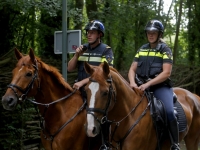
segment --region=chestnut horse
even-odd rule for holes
[[[90,76],[90,80],[85,88],[87,95],[88,99],[87,104],[87,118],[86,131],[88,136],[92,137],[96,136],[99,132],[100,124],[107,121],[111,121],[110,134],[110,139],[109,141],[114,148],[112,149],[131,150],[155,150],[157,146],[157,142],[156,131],[153,124],[153,120],[150,114],[149,102],[143,92],[137,89],[132,89],[127,81],[113,68],[108,66],[109,65],[105,62],[96,67],[85,63],[85,69]],[[180,132],[180,141],[184,140],[186,145],[187,150],[198,150],[198,145],[200,138],[200,97],[184,89],[180,88],[175,88],[173,89],[177,97],[178,101],[181,105],[185,113],[186,123],[187,125],[183,132]],[[162,150],[170,150],[170,140],[168,139],[160,146]]]
[[[42,118],[43,122],[41,134],[41,140],[43,145],[46,150],[88,150],[88,144],[89,146],[88,138],[85,132],[84,125],[86,121],[86,117],[85,104],[82,99],[80,92],[72,89],[70,85],[66,83],[64,79],[57,69],[42,62],[39,58],[35,57],[32,49],[30,50],[29,55],[24,56],[15,48],[15,54],[18,61],[16,67],[13,71],[13,78],[5,94],[2,98],[2,102],[3,106],[6,110],[13,110],[17,104],[27,100],[27,97],[34,97],[36,101],[31,101],[39,106],[38,107],[43,119]]]

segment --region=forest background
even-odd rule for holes
[[[103,22],[105,26],[105,36],[102,41],[112,47],[114,54],[114,66],[127,80],[127,73],[136,52],[141,45],[147,42],[144,28],[147,22],[151,19],[157,19],[163,22],[165,28],[164,35],[164,39],[173,51],[174,67],[173,65],[172,79],[175,86],[182,87],[200,95],[199,84],[200,86],[200,66],[200,50],[199,52],[200,42],[199,40],[200,36],[200,0],[173,0],[167,7],[163,0],[74,0],[67,0],[67,26],[68,30],[82,30],[82,43],[86,42],[85,32],[83,30],[87,22],[94,19],[97,19]],[[11,80],[12,74],[12,70],[15,66],[16,62],[13,49],[16,46],[22,53],[27,54],[30,48],[34,49],[36,55],[40,57],[46,63],[54,66],[61,70],[62,62],[62,56],[54,54],[54,32],[62,30],[62,0],[0,0],[0,65],[0,96],[3,96],[7,87]],[[5,111],[0,103],[0,149],[42,149],[39,136],[40,126],[36,109],[30,104],[23,104],[27,108],[22,110],[22,106],[18,106],[16,110],[12,112]],[[72,73],[68,73],[68,81],[71,85],[76,77],[76,72]],[[67,54],[67,61],[71,58],[73,54]]]

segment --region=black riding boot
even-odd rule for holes
[[[171,143],[172,141],[171,146],[171,150],[180,150],[179,143],[179,134],[178,125],[176,120],[172,120],[174,121],[170,121],[169,124],[169,129],[171,136]]]

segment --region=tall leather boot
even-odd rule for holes
[[[179,143],[179,133],[178,126],[176,118],[175,120],[169,122],[169,129],[171,136],[171,140],[172,144],[171,142],[171,148],[169,149],[174,150],[180,150]]]

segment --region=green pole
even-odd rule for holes
[[[62,74],[65,80],[67,81],[67,0],[62,0]]]

